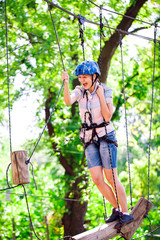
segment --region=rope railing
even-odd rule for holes
[[[122,16],[126,18],[131,19],[135,21],[139,21],[139,22],[147,24],[151,26],[155,25],[153,24],[155,23],[150,23],[146,21],[141,20],[127,15],[119,13],[115,11],[110,10],[98,5],[92,1],[90,0],[88,0],[88,1],[97,7],[112,14],[116,14]]]
[[[131,35],[139,38],[143,38],[142,39],[154,42],[154,39],[152,38],[137,34],[133,33],[134,32],[129,32],[121,29],[117,29],[106,25],[103,25],[103,27],[111,29],[119,33],[126,35]],[[75,18],[79,19],[80,18],[79,15],[76,15],[69,11],[63,8],[52,2],[48,0],[43,0],[46,2],[57,8],[70,15],[74,17]],[[97,23],[93,21],[89,20],[85,18],[85,21],[88,23],[93,24],[99,26],[100,26],[100,23]],[[156,40],[156,42],[160,44],[160,40]]]

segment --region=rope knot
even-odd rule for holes
[[[86,20],[86,18],[84,16],[80,15],[78,15],[78,20],[80,24],[80,25],[84,25],[84,24]]]

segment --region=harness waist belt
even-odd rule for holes
[[[92,140],[88,142],[84,142],[84,141],[81,137],[81,142],[83,143],[85,148],[91,143],[93,143],[98,146],[99,146],[99,141],[100,139],[106,141],[106,142],[114,144],[117,148],[118,146],[118,145],[117,141],[113,141],[106,138],[108,137],[104,136],[103,137],[99,137],[98,141]]]
[[[91,125],[89,125],[86,123],[82,123],[81,126],[83,128],[85,128],[85,130],[91,130],[92,129],[104,127],[110,124],[110,122],[103,122],[99,124],[95,123],[91,123]]]
[[[113,143],[117,148],[118,146],[118,145],[117,141],[115,141],[108,139],[106,135],[105,136],[99,137],[99,139],[104,140],[109,143]]]

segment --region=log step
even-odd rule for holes
[[[126,225],[121,228],[121,232],[124,234],[117,233],[117,230],[114,228],[115,224],[119,221],[115,221],[101,226],[99,226],[91,230],[84,232],[73,237],[71,238],[74,240],[106,240],[111,239],[119,235],[123,236],[126,240],[130,240],[133,235],[136,231],[140,225],[144,218],[145,212],[146,214],[146,209],[148,200],[147,200],[144,198],[140,198],[139,200],[131,212],[131,213],[134,217],[134,221]],[[153,204],[149,201],[148,208],[148,212],[152,208]]]

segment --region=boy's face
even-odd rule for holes
[[[80,82],[87,91],[92,85],[92,76],[88,74],[84,75],[78,75],[78,78]]]

